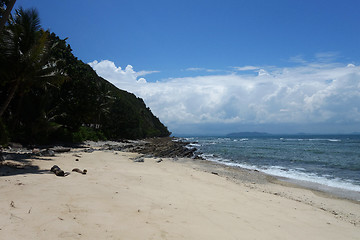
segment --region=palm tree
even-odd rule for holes
[[[1,12],[0,27],[0,37],[2,33],[2,30],[7,22],[10,15],[12,9],[15,4],[16,0],[11,0],[5,1],[7,0],[1,0],[0,3],[2,8],[5,4],[7,6],[5,11],[5,8],[3,12]]]
[[[51,57],[50,50],[55,47],[56,43],[50,46],[48,40],[49,32],[41,30],[39,17],[37,11],[34,9],[25,10],[21,8],[16,11],[14,17],[10,20],[9,24],[4,30],[0,40],[0,68],[1,84],[7,91],[7,95],[0,107],[0,118],[2,116],[17,92],[23,93],[34,85],[41,85],[53,79],[58,79],[59,71],[56,67],[57,63],[56,59]]]

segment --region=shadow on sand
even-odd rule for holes
[[[53,159],[43,157],[39,158],[31,154],[27,153],[2,153],[3,161],[0,161],[0,177],[3,176],[8,176],[26,174],[52,174],[50,170],[40,170],[38,166],[32,165],[32,160],[34,159],[48,161],[53,161]]]

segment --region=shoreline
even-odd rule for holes
[[[306,238],[327,239],[357,239],[360,233],[360,203],[353,201],[339,198],[290,183],[281,181],[274,177],[257,171],[231,167],[205,160],[176,157],[158,157],[132,152],[131,148],[122,149],[123,143],[97,143],[85,143],[84,148],[73,148],[66,152],[58,153],[53,156],[32,156],[16,160],[6,159],[7,164],[11,162],[15,165],[6,169],[0,166],[0,196],[0,238],[7,239],[11,237],[30,239],[47,239],[50,233],[56,239],[116,239],[120,238],[137,239],[218,239],[222,237],[226,239],[235,239],[239,237],[263,239],[302,239]],[[57,165],[70,174],[65,177],[59,177],[49,171],[52,165]],[[74,168],[87,169],[86,175],[70,171]]]
[[[299,172],[293,172],[292,169],[285,169],[284,172],[274,171],[268,166],[264,168],[256,166],[253,166],[226,159],[217,156],[212,158],[212,155],[201,154],[200,156],[205,158],[206,160],[217,163],[219,164],[236,168],[247,169],[251,171],[259,171],[263,173],[274,177],[281,181],[294,184],[309,189],[323,192],[332,196],[360,202],[360,186],[354,183],[349,180],[345,180],[341,181],[336,179],[330,179],[320,176],[314,176],[310,173],[299,175]],[[191,143],[190,144],[192,147],[197,148],[198,144],[196,141],[195,144]],[[190,139],[185,139],[188,141]]]
[[[340,217],[340,218],[347,219],[353,224],[360,225],[360,201],[355,200],[350,198],[329,192],[302,185],[289,179],[282,178],[264,173],[257,170],[252,170],[244,168],[226,165],[221,163],[204,160],[181,159],[181,162],[188,164],[197,170],[202,171],[216,175],[225,179],[247,187],[251,189],[255,189],[262,192],[278,196],[306,204],[312,206]],[[342,210],[336,209],[333,204],[331,207],[323,203],[323,199],[328,199],[335,202],[340,201],[349,202],[359,207],[358,215],[355,218],[352,210],[340,209]]]
[[[279,179],[279,181],[290,183],[291,183],[300,187],[311,190],[316,191],[334,198],[338,198],[348,200],[360,204],[360,192],[341,188],[333,187],[324,184],[308,181],[300,180],[289,178],[274,176]]]
[[[13,151],[12,154],[20,153],[22,155],[33,156],[31,155],[39,156],[43,155],[47,156],[49,150],[53,152],[52,154],[65,152],[76,149],[88,149],[84,151],[91,152],[96,150],[105,151],[121,151],[138,153],[143,155],[143,157],[158,157],[173,158],[177,160],[180,158],[187,158],[200,161],[199,163],[207,162],[224,167],[224,169],[232,169],[255,174],[254,176],[258,176],[262,173],[266,177],[267,181],[284,185],[289,185],[314,191],[319,192],[330,197],[343,199],[353,201],[360,204],[360,192],[342,188],[328,186],[328,185],[321,183],[293,178],[274,175],[263,171],[230,164],[223,162],[210,160],[202,157],[202,153],[194,146],[188,147],[192,142],[180,140],[183,138],[169,137],[164,137],[162,138],[152,138],[140,140],[105,141],[100,141],[96,142],[92,141],[87,141],[80,144],[51,145],[40,146],[39,149],[35,148],[31,151],[27,151],[23,148],[17,146],[18,151]],[[239,180],[246,180],[241,176]]]
[[[171,137],[164,137],[162,138],[152,138],[140,140],[105,141],[100,141],[96,142],[92,141],[87,141],[80,144],[68,144],[51,147],[53,145],[40,146],[41,151],[35,147],[36,151],[43,152],[46,156],[49,149],[58,153],[66,152],[71,150],[88,149],[84,151],[91,152],[96,150],[103,151],[121,151],[137,153],[143,155],[143,157],[158,157],[173,158],[177,160],[180,158],[185,158],[192,159],[201,163],[206,162],[221,166],[225,169],[231,169],[238,170],[243,173],[246,172],[255,176],[263,175],[267,178],[261,177],[267,181],[280,184],[285,186],[289,185],[318,192],[329,197],[343,199],[356,202],[360,204],[360,192],[342,188],[333,187],[320,183],[275,175],[267,173],[257,169],[252,169],[240,166],[225,163],[225,162],[214,161],[201,157],[202,153],[194,146],[188,147],[193,142],[186,141],[182,141],[181,138]],[[24,148],[20,147],[18,153],[29,156],[34,155],[34,150],[30,151],[24,151]],[[238,179],[244,181],[244,174]],[[40,154],[35,153],[36,156],[41,156],[41,152]],[[258,181],[258,179],[252,178],[253,181]],[[12,153],[16,155],[16,151]]]
[[[300,180],[295,178],[279,176],[274,174],[267,173],[260,170],[254,169],[233,165],[228,165],[227,163],[205,159],[204,160],[228,167],[236,169],[242,169],[250,171],[260,172],[271,177],[276,179],[279,183],[283,182],[285,184],[292,184],[299,187],[320,192],[336,198],[340,198],[353,201],[359,203],[360,203],[360,192],[343,188],[329,186],[325,184],[321,183],[314,182],[309,180]]]

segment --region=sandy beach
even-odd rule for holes
[[[360,239],[360,204],[352,201],[336,198],[317,192],[280,182],[273,178],[258,172],[231,168],[200,160],[161,158],[145,158],[143,163],[134,161],[139,154],[130,152],[108,151],[80,152],[73,148],[70,152],[59,154],[53,157],[39,157],[27,159],[22,162],[34,166],[21,169],[2,168],[0,179],[0,239],[162,239],[343,239]],[[70,174],[65,177],[59,177],[49,171],[53,165],[57,165]],[[87,169],[86,175],[70,171],[74,168]]]

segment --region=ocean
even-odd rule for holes
[[[313,189],[331,192],[337,195],[355,200],[360,201],[360,135],[264,135],[266,136],[242,137],[196,137],[184,138],[192,143],[188,146],[197,148],[202,154],[201,156],[207,160],[216,162],[227,165],[260,171]]]

